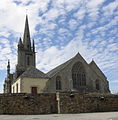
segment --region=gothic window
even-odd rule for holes
[[[73,88],[78,89],[79,89],[80,86],[86,86],[86,76],[84,66],[83,67],[82,63],[78,62],[74,64],[72,68],[72,76],[73,84]]]
[[[100,90],[99,80],[97,78],[96,80],[96,89],[99,90]]]
[[[61,78],[62,77],[58,76],[56,78],[56,90],[61,90]]]
[[[30,59],[28,55],[27,60],[27,64],[29,67],[30,63]]]

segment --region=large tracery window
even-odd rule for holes
[[[62,77],[58,76],[56,78],[56,90],[61,90],[61,78]]]
[[[78,62],[74,64],[72,70],[72,76],[73,84],[73,88],[78,89],[79,89],[80,86],[86,86],[86,79],[85,70],[81,62]]]

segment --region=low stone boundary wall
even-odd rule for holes
[[[59,105],[57,106],[60,106],[59,111],[60,109],[60,113],[78,113],[95,112],[105,112],[114,111],[118,111],[118,95],[102,95],[98,94],[94,95],[96,94],[81,95],[77,93],[62,93],[58,95],[59,97],[58,103]]]
[[[56,98],[55,94],[51,93],[44,93],[42,94],[34,94],[36,95],[30,94],[1,94],[0,97],[0,114],[45,114],[54,113],[56,112],[57,114],[56,102]]]
[[[32,94],[0,94],[0,114],[25,114],[29,115],[36,114],[47,114],[60,113],[64,114],[71,113],[78,113],[95,112],[99,112],[118,111],[118,95],[110,95],[112,94],[107,95],[95,94],[97,95],[91,94],[86,94],[82,95],[78,93],[74,93],[67,92],[69,93],[50,93]]]

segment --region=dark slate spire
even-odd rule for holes
[[[34,38],[33,40],[33,44],[32,49],[34,53],[35,51],[35,47]]]
[[[24,31],[23,42],[25,49],[30,50],[31,50],[31,47],[30,34],[28,20],[28,16],[26,15],[25,27]]]
[[[7,70],[7,74],[10,74],[10,61],[8,60]]]

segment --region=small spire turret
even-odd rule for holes
[[[7,71],[7,74],[10,74],[10,60],[8,59]]]
[[[23,47],[23,45],[21,37],[20,38],[18,43],[18,47]]]
[[[21,36],[18,43],[18,45],[22,45],[22,43]]]

